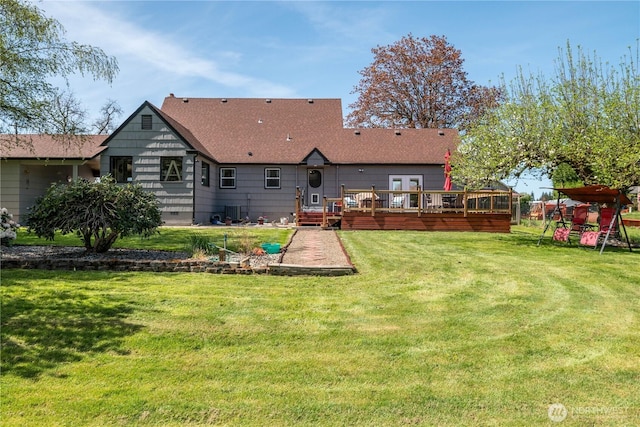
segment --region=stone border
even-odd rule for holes
[[[338,276],[351,275],[356,273],[355,267],[349,266],[306,266],[287,264],[268,264],[268,273],[272,275],[291,276],[302,276],[306,275],[319,276]]]
[[[91,259],[63,258],[59,259],[44,258],[38,259],[21,260],[17,259],[2,260],[1,269],[69,270],[75,271],[158,272],[187,273],[236,274],[268,274],[284,276],[300,276],[304,275],[319,276],[338,276],[355,274],[355,268],[351,266],[306,266],[277,263],[259,267],[250,267],[233,262],[226,263],[222,262],[201,260],[129,260],[107,259]]]

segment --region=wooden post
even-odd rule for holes
[[[341,186],[341,215],[344,214],[345,210],[346,210],[345,197],[345,186],[343,183]]]
[[[512,220],[513,218],[513,190],[510,186],[509,189],[509,197],[508,199],[509,211],[512,216]],[[518,217],[518,221],[519,223],[519,219]]]
[[[423,195],[422,190],[420,185],[419,184],[417,188],[418,194],[418,217],[421,217],[422,208],[423,204]]]
[[[468,195],[467,188],[465,185],[464,192],[463,200],[464,214],[465,219],[468,215]]]
[[[296,193],[295,212],[296,217],[295,215],[296,226],[299,226],[300,210],[300,200],[301,196],[300,189],[299,187],[296,187]]]
[[[327,195],[323,196],[323,206],[322,225],[322,229],[327,228]]]
[[[372,185],[371,190],[372,188],[371,195],[371,216],[374,217],[375,217],[375,208],[376,200],[375,189],[375,185]]]

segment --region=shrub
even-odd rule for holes
[[[191,235],[188,250],[191,256],[196,258],[200,257],[204,257],[212,254],[215,252],[210,243],[208,237],[199,235]]]
[[[13,215],[5,208],[0,208],[0,244],[8,247],[17,236],[17,229],[21,226],[13,220]]]
[[[156,232],[158,227],[162,224],[160,211],[157,200],[154,194],[144,191],[140,185],[127,184],[125,185],[117,184],[113,178],[107,176],[94,183],[81,178],[70,183],[53,184],[48,190],[46,194],[38,199],[27,218],[28,230],[35,232],[37,236],[53,241],[56,231],[66,234],[74,232],[80,237],[87,251],[99,253],[109,250],[117,238],[132,235],[147,237]]]

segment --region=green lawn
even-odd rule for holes
[[[2,366],[1,413],[3,426],[42,426],[350,425],[494,425],[615,425],[640,425],[640,253],[607,248],[602,256],[595,250],[551,242],[550,236],[538,247],[539,228],[514,227],[512,234],[395,232],[339,232],[360,274],[334,278],[92,272],[2,271]],[[566,421],[556,424],[548,416],[548,407],[561,402],[568,410]],[[179,247],[180,237],[164,239]]]

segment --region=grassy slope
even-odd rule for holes
[[[14,271],[2,271],[2,328],[3,344],[2,411],[3,425],[363,425],[527,425],[549,423],[547,407],[561,401],[571,412],[563,425],[639,425],[640,421],[640,281],[638,254],[608,248],[601,257],[596,251],[545,242],[537,248],[537,229],[516,228],[513,234],[389,232],[342,232],[343,242],[360,274],[341,278],[290,278],[259,276],[216,276],[201,274],[157,274]]]

